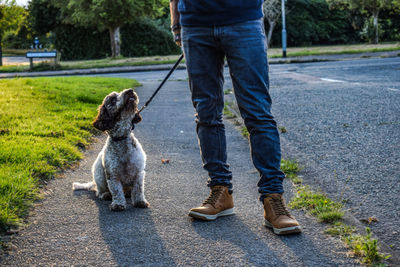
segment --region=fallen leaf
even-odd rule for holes
[[[368,219],[368,223],[371,224],[373,222],[379,222],[379,220],[375,217],[369,217]]]

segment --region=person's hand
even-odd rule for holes
[[[174,38],[174,42],[180,47],[182,46],[181,37],[181,25],[178,23],[173,25],[172,24],[171,28]]]

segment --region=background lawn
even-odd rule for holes
[[[71,165],[82,157],[82,151],[90,142],[95,131],[91,123],[97,112],[97,107],[102,101],[105,95],[112,91],[120,91],[125,88],[134,87],[139,85],[136,81],[128,79],[106,78],[69,77],[63,78],[14,79],[0,80],[0,231],[4,231],[19,224],[33,202],[38,196],[38,190],[42,181],[52,178],[56,172]]]

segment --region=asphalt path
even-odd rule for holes
[[[271,93],[273,100],[273,112],[279,125],[286,128],[287,133],[281,134],[282,149],[284,157],[299,161],[304,168],[301,174],[304,181],[315,189],[328,193],[331,198],[345,202],[345,207],[351,215],[361,222],[374,221],[368,225],[385,245],[391,247],[391,254],[400,255],[399,223],[400,215],[400,57],[389,58],[365,59],[313,63],[270,65]],[[161,73],[143,73],[140,77],[145,80],[156,81],[165,74]],[[186,71],[177,71],[171,79],[187,80]],[[225,74],[226,88],[232,88],[229,74],[226,68]],[[123,73],[121,77],[133,77]]]
[[[234,176],[234,196],[236,215],[222,218],[214,222],[198,222],[187,216],[188,209],[200,204],[209,193],[205,185],[208,176],[202,169],[195,131],[194,112],[184,71],[177,71],[147,109],[143,111],[143,121],[136,127],[135,132],[148,156],[145,195],[151,205],[151,209],[137,209],[130,206],[127,211],[117,213],[108,211],[109,202],[97,200],[92,192],[71,192],[72,181],[90,181],[90,167],[104,142],[104,135],[87,152],[79,167],[65,172],[62,179],[56,179],[49,183],[43,200],[38,204],[29,220],[31,224],[12,237],[8,255],[3,255],[1,263],[5,266],[203,266],[359,266],[355,259],[347,257],[347,250],[341,242],[324,234],[324,226],[301,211],[292,211],[303,227],[303,234],[281,237],[277,236],[263,226],[263,210],[258,198],[256,183],[259,178],[251,162],[247,141],[231,123],[226,124],[229,162]],[[115,74],[111,76],[136,78],[144,85],[137,90],[142,103],[150,96],[166,72],[153,73]],[[278,89],[275,77],[271,91],[279,104],[279,89],[286,90],[288,84],[282,83]],[[286,198],[293,197],[290,183],[285,181]],[[277,111],[281,106],[277,104],[275,110],[278,120],[283,115]],[[169,164],[162,164],[162,159],[169,159]],[[284,147],[290,142],[285,135]],[[231,86],[228,79],[226,87]]]

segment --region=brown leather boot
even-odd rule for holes
[[[233,215],[234,213],[234,208],[232,195],[226,186],[211,186],[211,191],[209,196],[203,203],[200,207],[197,207],[190,210],[189,215],[190,216],[197,219],[205,220],[209,221],[214,220],[218,217],[222,216]]]
[[[301,233],[301,228],[299,224],[295,218],[290,214],[285,205],[285,202],[281,194],[267,194],[264,200],[264,210],[265,226],[272,228],[275,234],[281,235],[297,233]]]

